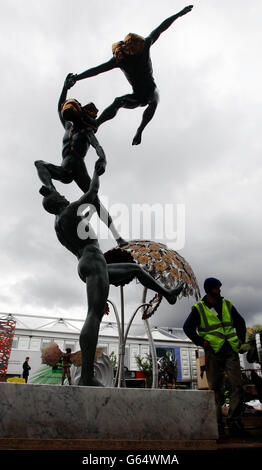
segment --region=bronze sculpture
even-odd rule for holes
[[[186,280],[181,277],[175,287],[168,288],[152,276],[146,269],[133,261],[113,262],[107,261],[101,250],[95,233],[89,223],[90,218],[95,211],[111,230],[120,248],[129,245],[118,233],[109,214],[102,204],[98,196],[99,178],[106,170],[106,156],[95,135],[96,130],[102,123],[112,119],[120,108],[133,108],[147,106],[143,114],[142,121],[133,140],[133,145],[140,144],[143,130],[153,117],[158,103],[158,93],[153,76],[150,54],[150,48],[164,31],[171,26],[175,20],[191,11],[194,6],[190,5],[164,21],[145,38],[131,33],[126,36],[125,40],[112,45],[113,56],[108,62],[88,70],[79,75],[67,74],[58,104],[58,113],[65,131],[63,141],[62,162],[60,166],[39,160],[34,162],[43,185],[39,192],[43,195],[43,205],[46,211],[55,215],[55,229],[58,241],[78,258],[78,275],[86,285],[88,306],[87,316],[79,338],[82,358],[82,367],[79,385],[92,386],[103,386],[94,375],[94,362],[101,320],[105,312],[110,284],[117,286],[130,282],[136,278],[144,287],[154,291],[173,305],[184,287]],[[93,103],[83,106],[75,99],[67,99],[67,91],[79,80],[99,74],[120,67],[132,87],[133,93],[119,97],[97,118],[97,109]],[[57,191],[53,183],[53,179],[66,184],[75,181],[84,194],[76,201],[71,203]],[[95,166],[92,181],[88,174],[84,160],[90,145],[94,147],[98,156]],[[85,205],[86,211],[82,212]]]
[[[103,122],[113,119],[120,108],[134,109],[134,108],[147,106],[143,114],[142,120],[133,139],[132,145],[137,145],[141,143],[142,133],[146,126],[154,116],[158,103],[159,97],[156,85],[154,80],[151,60],[150,55],[150,48],[164,31],[170,27],[175,20],[191,11],[194,6],[191,5],[186,7],[178,13],[168,18],[164,21],[145,38],[133,33],[129,33],[123,41],[120,41],[112,45],[113,57],[108,61],[98,66],[89,69],[80,74],[71,75],[71,85],[74,85],[76,81],[91,77],[116,68],[120,68],[125,75],[133,90],[133,93],[118,97],[114,101],[109,107],[105,109],[102,113],[95,121],[97,126],[100,126]]]
[[[96,115],[98,111],[93,102],[83,106],[75,99],[71,99],[67,100],[67,92],[71,85],[71,73],[66,78],[58,104],[58,114],[65,131],[63,139],[62,158],[62,164],[59,166],[40,160],[35,161],[35,165],[40,179],[44,185],[51,190],[56,190],[52,180],[54,179],[66,184],[75,181],[82,191],[86,193],[89,188],[91,179],[87,171],[84,159],[91,144],[94,148],[98,156],[95,166],[98,175],[102,175],[106,167],[106,157],[103,149],[95,136],[95,129],[92,125],[92,118]],[[97,194],[93,203],[100,218],[110,229],[119,246],[127,244],[119,235],[108,212],[101,202]]]
[[[118,285],[122,282],[129,282],[136,277],[143,286],[147,287],[164,296],[170,304],[174,304],[184,285],[171,290],[162,286],[140,266],[133,263],[121,263],[107,264],[95,234],[87,219],[88,236],[84,239],[78,236],[78,227],[84,217],[88,219],[89,215],[85,216],[79,214],[79,207],[85,205],[92,205],[97,196],[99,185],[99,174],[95,171],[88,191],[77,201],[70,203],[55,190],[42,186],[40,193],[44,196],[43,205],[46,211],[55,215],[55,229],[58,240],[78,258],[78,273],[82,281],[86,284],[88,304],[88,313],[80,335],[80,344],[82,355],[82,370],[79,385],[101,386],[94,376],[93,366],[100,325],[106,306],[110,284]]]

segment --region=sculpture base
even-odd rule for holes
[[[118,388],[104,388],[90,387],[0,383],[1,420],[0,425],[0,438],[51,439],[110,441],[199,441],[203,440],[212,441],[218,438],[214,395],[212,391],[142,389]]]

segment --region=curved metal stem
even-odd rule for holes
[[[144,321],[145,328],[147,333],[151,351],[152,359],[152,387],[150,388],[158,388],[158,367],[156,350],[155,346],[151,332],[148,320],[146,318]],[[145,304],[147,293],[147,288],[144,288],[143,295],[143,303]]]
[[[119,350],[118,365],[115,380],[115,386],[120,387],[122,386],[125,387],[124,367],[125,347],[129,331],[133,321],[137,313],[141,308],[145,309],[146,305],[147,306],[151,304],[147,303],[146,304],[147,288],[144,287],[142,304],[138,306],[132,315],[127,326],[126,331],[124,331],[124,295],[123,286],[120,287],[121,303],[121,320],[119,316],[117,309],[115,305],[112,301],[108,300],[108,301],[113,307],[117,323],[119,336]],[[158,388],[158,368],[156,350],[148,321],[147,318],[144,322],[145,329],[148,337],[152,358],[152,366],[153,370],[152,372],[153,376],[152,381],[152,388]]]
[[[120,287],[121,301],[121,331],[119,349],[119,368],[118,383],[118,387],[121,387],[121,383],[122,384],[124,388],[126,385],[125,381],[124,368],[125,346],[124,335],[124,291],[123,286]]]
[[[127,327],[124,338],[124,342],[126,343],[127,337],[132,323],[137,313],[140,308],[145,307],[151,305],[148,303],[144,303],[142,304],[136,309],[131,318]]]
[[[115,315],[117,323],[119,335],[121,334],[121,326],[118,312],[116,307],[114,303],[108,299],[107,302],[111,304],[114,310]]]
[[[122,332],[121,328],[121,324],[119,316],[117,309],[115,305],[112,301],[108,300],[106,301],[111,304],[113,308],[115,315],[117,323],[119,338],[119,349],[118,353],[120,351],[121,343],[121,336]],[[117,386],[118,382],[119,373],[120,365],[120,355],[118,355],[118,362],[117,369],[115,377],[114,385]]]

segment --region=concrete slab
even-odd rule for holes
[[[214,440],[218,438],[214,396],[213,391],[140,389],[120,388],[101,388],[91,387],[42,385],[7,383],[0,383],[0,438],[69,439],[102,440],[173,440],[177,441],[206,440]]]

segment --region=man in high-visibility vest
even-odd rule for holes
[[[223,389],[225,374],[229,381],[231,389],[231,397],[228,418],[228,423],[230,435],[235,436],[242,436],[247,434],[241,422],[241,414],[243,403],[243,393],[241,371],[238,351],[242,343],[245,343],[246,328],[245,321],[232,304],[232,301],[224,299],[221,295],[221,288],[222,284],[218,279],[212,278],[207,278],[204,283],[204,289],[206,294],[200,302],[194,305],[190,314],[184,324],[183,328],[186,335],[191,339],[193,343],[204,348],[205,352],[206,371],[208,384],[209,388],[214,390],[217,410],[218,429],[220,437],[224,437],[225,435],[221,408],[224,403],[224,396]]]

